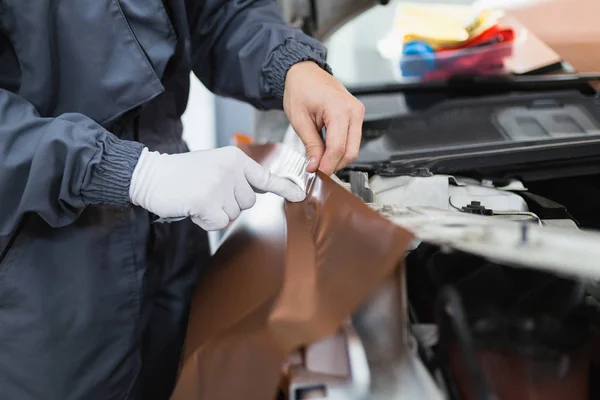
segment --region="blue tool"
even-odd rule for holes
[[[431,46],[424,42],[418,41],[413,41],[405,44],[403,48],[403,54],[400,63],[400,67],[403,76],[410,77],[419,77],[430,71],[434,70],[436,67],[436,56],[435,51]]]

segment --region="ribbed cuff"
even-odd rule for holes
[[[102,153],[100,162],[94,167],[91,173],[91,178],[88,185],[80,191],[85,205],[131,205],[129,190],[132,175],[144,146],[143,144],[133,141],[121,140],[112,134],[108,134],[101,143]]]
[[[326,52],[324,48],[318,49],[289,37],[279,46],[273,51],[267,64],[263,69],[263,76],[267,91],[272,95],[282,100],[285,87],[285,82],[286,74],[292,66],[300,62],[307,61],[313,61],[330,74],[332,73],[330,66],[326,63]]]

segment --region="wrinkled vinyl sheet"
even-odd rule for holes
[[[354,311],[402,263],[406,249],[413,239],[411,234],[366,205],[358,198],[326,176],[311,174],[307,179],[307,199],[301,203],[285,203],[283,199],[269,194],[259,195],[255,206],[241,214],[212,260],[211,268],[198,286],[193,300],[180,374],[171,400],[262,400],[274,398],[281,380],[285,378],[282,367],[289,355],[297,349],[335,334]],[[251,157],[265,165],[276,162],[280,149],[277,145],[251,145],[243,148]]]

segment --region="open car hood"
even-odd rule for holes
[[[334,32],[347,21],[377,4],[387,4],[390,0],[277,0],[288,23],[301,28],[306,32],[316,38],[322,40],[326,38]]]

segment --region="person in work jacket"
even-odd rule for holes
[[[283,109],[306,146],[311,163],[308,170],[332,173],[357,157],[365,108],[330,74],[323,45],[286,24],[273,0],[0,0],[0,400],[168,399],[175,381],[191,294],[209,254],[206,230],[220,229],[255,202],[255,190],[273,192],[291,201],[302,201],[305,193],[293,184],[273,176],[235,147],[189,152],[182,138],[181,116],[187,105],[191,71],[214,93],[245,101],[260,109]],[[173,224],[152,223],[157,217],[192,217]],[[327,148],[317,134],[322,126],[327,126]]]

